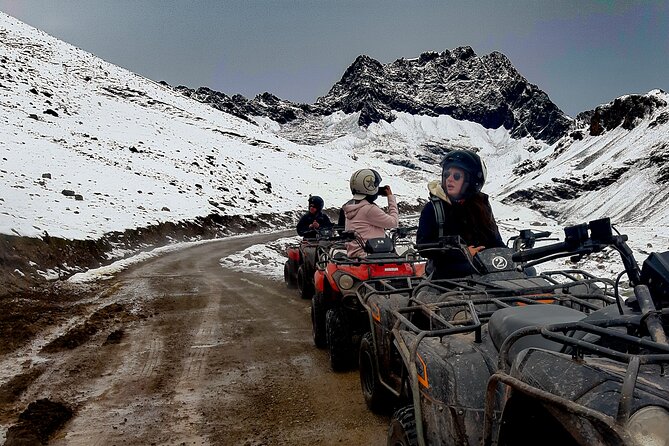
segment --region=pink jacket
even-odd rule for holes
[[[394,195],[387,196],[388,202],[388,213],[384,212],[379,206],[366,200],[357,201],[351,200],[342,207],[346,216],[345,227],[345,231],[353,231],[363,239],[363,242],[371,238],[385,237],[385,229],[397,228],[399,221],[397,203]],[[349,257],[365,257],[366,255],[363,249],[356,241],[347,243],[347,253]]]

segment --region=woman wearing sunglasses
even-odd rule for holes
[[[475,255],[479,251],[486,248],[505,246],[499,233],[487,195],[480,191],[487,177],[485,165],[476,153],[465,150],[456,150],[447,154],[442,162],[442,176],[441,181],[436,180],[429,183],[430,200],[421,212],[417,234],[417,244],[438,242],[441,237],[459,235],[467,243],[471,255]],[[427,271],[434,279],[460,277],[472,274],[469,264],[453,265],[436,256],[428,261]]]

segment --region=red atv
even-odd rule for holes
[[[288,246],[286,250],[287,259],[284,265],[284,280],[288,288],[297,288],[300,294],[303,299],[311,299],[314,293],[314,284],[313,279],[316,268],[316,252],[319,247],[325,248],[334,242],[341,239],[337,232],[343,228],[337,226],[316,230],[313,237],[306,237],[298,244]]]
[[[317,269],[314,276],[315,293],[312,299],[311,312],[313,341],[318,348],[328,347],[331,366],[334,371],[345,370],[353,364],[361,338],[370,326],[368,313],[358,300],[357,289],[366,281],[374,279],[383,279],[384,286],[406,287],[412,278],[421,277],[425,275],[425,261],[410,247],[400,255],[395,248],[408,247],[400,242],[416,227],[393,229],[390,237],[370,239],[364,245],[360,238],[350,233],[342,234],[346,239],[318,249]],[[364,258],[349,258],[346,254],[345,241],[359,243],[368,255]]]

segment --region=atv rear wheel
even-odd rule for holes
[[[328,310],[326,316],[326,332],[331,368],[335,371],[343,371],[349,369],[351,366],[353,355],[353,346],[350,323],[343,309],[337,307]]]
[[[392,396],[388,390],[381,384],[378,372],[376,350],[373,341],[372,332],[366,332],[361,341],[359,355],[359,367],[361,387],[365,401],[369,409],[376,413],[387,413],[392,400]]]
[[[311,308],[312,330],[312,335],[314,343],[317,348],[327,348],[326,323],[327,306],[324,301],[324,297],[322,293],[318,292],[312,297]]]
[[[412,405],[397,410],[392,417],[388,435],[387,445],[396,446],[417,446],[418,444],[414,409]]]
[[[297,275],[297,286],[300,293],[301,298],[306,299],[311,299],[314,294],[313,280],[306,275],[304,264],[298,268]]]
[[[284,280],[288,288],[293,289],[297,287],[293,263],[289,260],[287,260],[284,265]]]

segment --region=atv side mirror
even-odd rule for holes
[[[606,244],[610,243],[613,237],[611,223],[609,218],[605,218],[596,220],[589,222],[588,226],[591,232],[591,237],[593,241]]]

